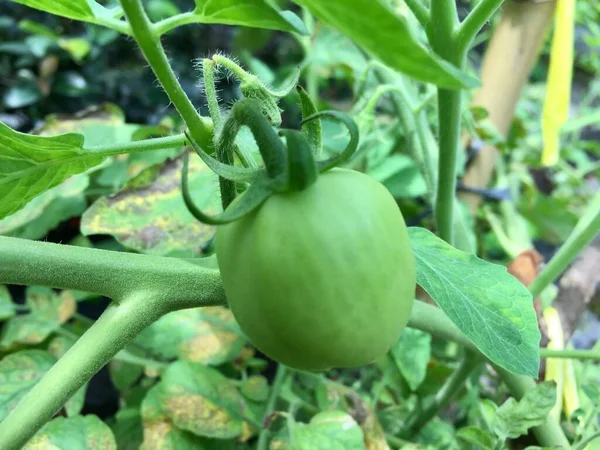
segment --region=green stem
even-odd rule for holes
[[[161,20],[154,25],[154,31],[157,36],[161,36],[178,27],[185,25],[199,22],[199,16],[193,12],[186,12]]]
[[[466,18],[462,22],[456,33],[456,42],[458,49],[462,52],[467,51],[478,33],[501,5],[504,0],[480,0]]]
[[[408,7],[417,19],[424,29],[429,24],[430,17],[429,11],[425,5],[423,5],[422,0],[405,0],[405,2]]]
[[[577,445],[573,446],[573,450],[584,450],[587,446],[590,443],[594,440],[600,438],[600,431],[599,431],[585,438],[580,442]]]
[[[143,294],[122,299],[121,304],[111,304],[98,320],[68,351],[21,400],[0,425],[0,448],[7,450],[16,450],[22,447],[64,404],[79,389],[119,351],[144,328],[168,311],[161,299]]]
[[[402,436],[408,438],[416,435],[430,420],[438,414],[461,389],[472,372],[484,361],[478,353],[467,351],[458,367],[449,377],[431,402],[420,413],[409,418]]]
[[[568,449],[571,448],[569,442],[565,436],[559,423],[553,418],[549,416],[545,424],[534,428],[532,430],[539,444],[544,447]],[[536,385],[535,381],[530,377],[514,375],[504,369],[494,365],[495,370],[499,374],[503,381],[508,387],[512,395],[516,400],[520,400],[526,392],[533,390]]]
[[[126,22],[122,20],[108,17],[104,18],[100,16],[95,18],[92,23],[112,29],[128,36],[132,36],[132,31],[130,25]]]
[[[283,384],[288,374],[287,369],[283,364],[279,364],[275,376],[274,380],[265,410],[265,416],[271,415],[275,410],[276,404],[281,392]],[[260,432],[257,446],[257,450],[267,450],[270,432],[268,428],[263,428]]]
[[[209,58],[204,58],[202,63],[204,86],[210,116],[213,122],[213,127],[216,135],[219,131],[222,123],[222,119],[218,96],[216,91],[215,78],[215,62]]]
[[[549,358],[561,358],[568,359],[589,360],[593,360],[600,361],[600,351],[590,350],[578,350],[574,349],[558,350],[554,349],[540,348],[540,357],[548,359]]]
[[[530,292],[534,298],[538,297],[544,289],[558,277],[571,263],[583,249],[587,247],[600,231],[600,191],[590,203],[586,211],[580,219],[572,233],[546,266],[529,287]]]
[[[182,147],[188,145],[187,139],[184,133],[171,136],[134,141],[122,144],[105,145],[88,147],[83,149],[82,153],[86,155],[93,155],[110,156],[156,150],[162,149]]]
[[[212,132],[210,128],[203,120],[185,93],[171,67],[160,42],[159,36],[146,14],[140,0],[121,0],[121,4],[126,17],[130,24],[133,31],[133,35],[142,52],[171,101],[185,122],[194,140],[206,149],[212,144]]]
[[[212,268],[202,259],[180,259],[111,251],[64,245],[7,237],[0,237],[0,284],[38,285],[64,289],[72,289],[101,294],[113,299],[125,298],[142,290],[152,297],[159,296],[165,304],[175,308],[188,308],[200,306],[223,305],[226,301],[218,270]]]

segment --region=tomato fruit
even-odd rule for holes
[[[218,227],[216,238],[217,258],[230,308],[241,328],[255,346],[269,357],[293,368],[317,371],[337,367],[353,367],[370,363],[387,352],[397,339],[408,321],[413,303],[416,283],[415,263],[404,219],[395,201],[383,185],[364,174],[344,169],[334,169],[319,176],[316,182],[302,191],[272,194],[257,210],[234,222]]]

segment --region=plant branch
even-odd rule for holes
[[[461,389],[472,372],[483,362],[483,358],[477,352],[466,351],[460,364],[453,373],[449,377],[430,403],[418,414],[412,416],[408,421],[402,434],[404,437],[409,438],[416,435],[432,418],[438,414]]]
[[[126,17],[129,22],[136,40],[142,52],[171,101],[185,122],[194,140],[206,149],[212,145],[212,131],[210,126],[205,123],[185,93],[170,65],[168,59],[160,42],[159,36],[146,14],[140,0],[121,0],[121,4]]]
[[[278,364],[270,395],[268,399],[265,411],[265,417],[267,417],[275,411],[276,404],[281,392],[283,384],[288,374],[287,368],[282,364]],[[260,432],[257,446],[257,450],[267,450],[268,444],[268,439],[270,434],[269,427],[264,427],[264,423]]]
[[[562,358],[567,359],[590,360],[595,360],[600,361],[600,351],[589,349],[591,350],[566,349],[562,350],[556,349],[540,348],[540,357],[548,359],[549,358]]]
[[[178,27],[185,25],[199,22],[199,16],[192,12],[186,12],[169,17],[159,21],[154,25],[154,30],[157,36],[161,36]]]
[[[408,7],[423,27],[426,28],[430,20],[430,14],[428,8],[423,4],[421,0],[405,0],[405,2]]]
[[[0,237],[0,284],[38,285],[64,289],[72,289],[101,294],[116,300],[127,297],[141,291],[152,297],[160,297],[162,302],[171,309],[188,308],[202,306],[222,305],[226,303],[225,296],[218,270],[210,267],[206,259],[180,259],[111,251],[64,245],[7,237]]]
[[[132,33],[131,28],[128,23],[122,20],[116,18],[100,17],[96,17],[92,23],[109,28],[126,35],[131,37]]]
[[[477,4],[460,25],[455,35],[456,42],[457,46],[460,51],[467,51],[476,36],[483,27],[490,19],[495,12],[500,7],[504,0],[480,0]]]
[[[559,277],[559,276],[572,262],[583,249],[588,246],[600,231],[600,191],[589,204],[586,211],[578,222],[575,228],[564,244],[560,248],[550,261],[529,287],[529,289],[534,298],[538,297],[547,286]]]
[[[168,311],[161,298],[141,293],[122,299],[120,304],[111,304],[98,320],[67,352],[21,400],[18,404],[0,424],[0,448],[7,450],[16,450],[21,448],[64,404],[78,390],[120,350],[143,329]]]
[[[171,148],[182,147],[188,144],[186,136],[183,133],[171,136],[134,141],[122,144],[105,145],[95,146],[84,148],[82,152],[87,155],[95,154],[105,156],[134,153],[148,151]]]

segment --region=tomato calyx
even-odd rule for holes
[[[349,116],[335,111],[324,111],[318,112],[304,91],[299,88],[304,118],[301,123],[302,131],[283,129],[278,132],[274,129],[260,102],[255,99],[247,98],[236,102],[214,138],[214,156],[208,153],[186,132],[188,140],[195,151],[209,168],[219,176],[224,212],[215,216],[204,213],[194,204],[189,188],[188,176],[189,160],[188,152],[184,153],[181,183],[184,202],[192,215],[201,222],[213,225],[227,224],[241,218],[255,210],[273,194],[303,190],[315,182],[319,174],[343,163],[356,151],[359,139],[357,126]],[[341,153],[324,160],[315,160],[322,146],[320,120],[323,116],[338,120],[348,129],[350,138],[346,147]],[[237,134],[243,126],[249,128],[257,144],[264,163],[264,168],[237,167],[233,165]],[[234,202],[236,194],[236,183],[245,183],[249,186],[242,196]]]

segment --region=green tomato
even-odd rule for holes
[[[229,305],[240,327],[254,345],[267,356],[293,368],[318,371],[336,367],[354,367],[370,363],[386,353],[395,342],[406,325],[413,305],[416,283],[415,263],[404,219],[395,201],[384,186],[366,175],[348,170],[334,169],[319,176],[316,182],[302,191],[271,195],[259,209],[239,220],[218,228],[216,236],[216,253]]]

